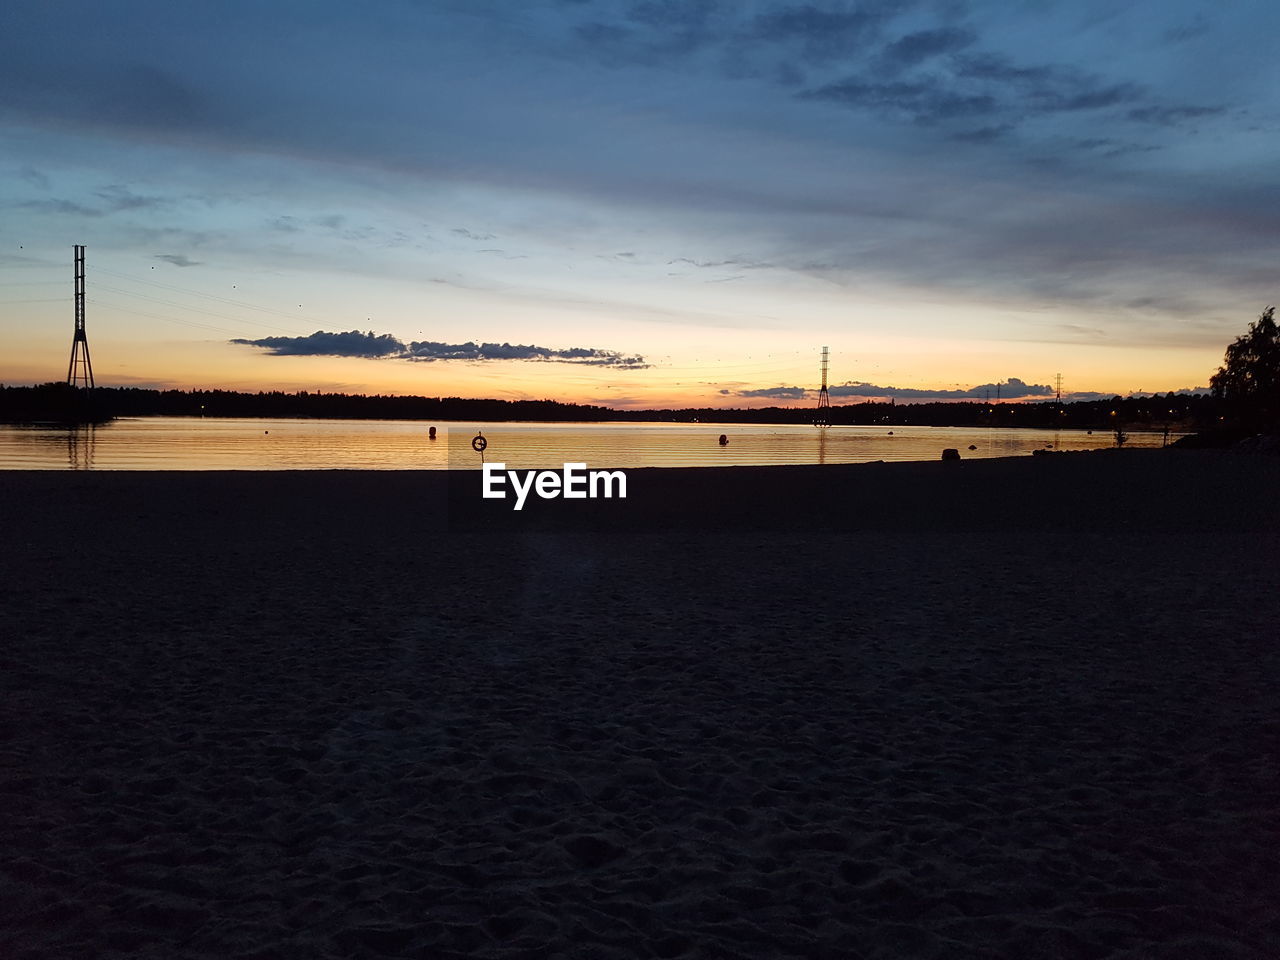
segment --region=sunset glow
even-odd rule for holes
[[[1011,11],[1005,4],[749,5],[432,4],[368,12],[322,3],[303,28],[287,15],[244,4],[233,16],[142,2],[85,7],[72,35],[51,5],[4,15],[0,154],[5,214],[0,229],[0,381],[11,385],[63,379],[72,329],[72,244],[87,245],[87,329],[99,384],[553,399],[621,407],[746,406],[813,403],[821,346],[830,346],[833,401],[954,396],[1000,384],[1010,399],[1043,399],[1059,373],[1070,398],[1204,388],[1228,341],[1274,297],[1277,228],[1264,200],[1275,192],[1275,90],[1269,56],[1251,56],[1274,12],[1173,4],[1062,4]],[[395,339],[401,353],[326,355],[304,338],[355,331]],[[494,358],[484,343],[527,349],[527,356]],[[481,357],[430,355],[474,343]],[[54,84],[49,64],[76,64]]]

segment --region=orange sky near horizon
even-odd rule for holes
[[[387,331],[407,343],[424,334],[395,317],[404,301],[390,296],[379,320],[351,323],[349,301],[375,302],[375,283],[362,296],[356,277],[315,306],[292,305],[275,284],[204,284],[170,269],[160,282],[148,267],[145,278],[126,258],[114,258],[99,296],[91,251],[87,258],[86,329],[99,385],[185,389],[271,390],[552,400],[627,408],[803,406],[816,401],[821,345],[830,346],[830,386],[857,383],[941,393],[1004,383],[1012,376],[1032,385],[1051,386],[1061,372],[1065,395],[1080,397],[1203,388],[1221,360],[1225,339],[1203,335],[1156,350],[1138,343],[1072,343],[1001,339],[1003,331],[1028,322],[1007,305],[950,308],[951,321],[972,314],[969,337],[926,330],[927,337],[903,334],[918,310],[894,299],[857,307],[864,317],[874,311],[879,320],[864,320],[855,336],[819,311],[809,343],[797,344],[792,320],[735,330],[695,322],[654,335],[653,325],[621,311],[594,325],[609,334],[600,338],[645,358],[645,369],[533,360],[437,360],[426,362],[387,357],[277,356],[261,348],[228,342],[265,336],[303,336],[318,329]],[[39,271],[41,302],[7,306],[2,320],[6,348],[0,358],[0,384],[17,385],[66,379],[73,324],[71,262],[62,267],[46,262]],[[495,298],[476,296],[469,310],[503,310]],[[803,395],[752,396],[774,388],[803,388]],[[9,291],[21,286],[21,269],[8,269]],[[578,338],[589,336],[592,323],[573,323]],[[1063,322],[1040,311],[1032,319],[1043,324]],[[833,403],[859,402],[871,396],[843,397],[837,392]],[[510,342],[523,342],[512,328]]]

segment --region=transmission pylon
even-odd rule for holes
[[[85,328],[85,246],[76,244],[74,248],[75,304],[75,326],[67,382],[74,387],[82,386],[88,389],[94,389],[94,380]]]
[[[821,385],[818,398],[817,409],[815,417],[815,426],[826,427],[830,425],[830,403],[828,387],[828,360],[829,354],[828,347],[823,346],[821,357]]]

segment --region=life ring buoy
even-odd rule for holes
[[[487,447],[487,440],[482,435],[478,435],[471,440],[471,445],[474,451],[482,454]]]

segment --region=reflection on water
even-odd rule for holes
[[[100,426],[65,427],[0,425],[0,469],[157,470],[408,469],[478,469],[481,460],[469,443],[481,429],[489,443],[484,458],[517,469],[560,467],[565,461],[612,468],[852,463],[873,461],[938,460],[943,448],[956,447],[964,459],[1026,455],[1038,448],[1073,450],[1113,446],[1111,433],[1070,430],[1041,431],[1011,428],[950,428],[865,426],[749,425],[664,423],[591,424],[465,423],[398,421],[159,418],[120,420]],[[1161,446],[1162,434],[1131,432],[1127,446]],[[439,430],[435,440],[428,433],[433,425]],[[730,441],[719,445],[721,433]]]
[[[55,469],[92,470],[97,466],[95,459],[98,426],[94,425],[20,425],[0,424],[0,469]]]
[[[67,436],[67,453],[68,467],[73,470],[89,470],[94,468],[94,450],[96,425],[73,426],[65,428]]]

